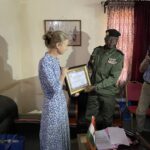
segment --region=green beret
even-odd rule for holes
[[[110,29],[106,30],[106,36],[108,36],[119,37],[121,35],[120,32],[115,29]]]

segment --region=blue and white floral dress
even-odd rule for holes
[[[60,82],[60,67],[58,59],[49,55],[47,52],[44,57],[40,60],[39,65],[39,76],[41,84],[42,89],[44,93],[44,99],[42,113],[40,131],[40,146],[41,150],[70,150],[70,137],[69,128],[68,115],[67,108],[66,99],[63,92],[61,83]]]

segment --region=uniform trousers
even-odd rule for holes
[[[113,117],[113,115],[115,111],[115,96],[109,95],[99,95],[93,92],[94,93],[90,93],[88,97],[86,113],[86,118],[89,123],[91,121],[91,117],[94,116],[95,116],[96,120],[96,128],[100,130],[112,125]]]
[[[145,120],[146,116],[146,113],[150,105],[150,84],[149,84],[145,82],[144,81],[141,93],[140,98],[136,112],[136,117],[137,127],[137,131],[142,132],[144,129]]]

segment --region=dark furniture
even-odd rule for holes
[[[74,97],[70,97],[68,108],[69,123],[70,126],[75,127],[77,126],[78,122],[78,102],[76,98]]]
[[[12,130],[14,123],[14,119],[17,118],[18,114],[18,109],[16,103],[10,98],[6,96],[0,95],[0,133],[7,133],[11,131],[12,131]]]

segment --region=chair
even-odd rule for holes
[[[136,110],[138,105],[138,101],[139,101],[142,88],[142,84],[141,82],[133,81],[129,81],[126,85],[126,97],[128,104],[128,110],[129,110],[131,114],[132,124],[133,122],[133,115],[137,114],[136,113]],[[147,115],[150,115],[150,108],[147,112]]]
[[[141,92],[142,87],[142,83],[135,81],[129,81],[126,86],[126,98],[128,103],[128,107],[129,111],[133,114],[137,113],[136,112],[137,107]]]
[[[11,98],[6,96],[0,95],[0,131],[1,135],[3,133],[8,133],[12,131],[13,129],[14,121],[16,117],[17,119],[18,113],[18,109],[17,105]]]

